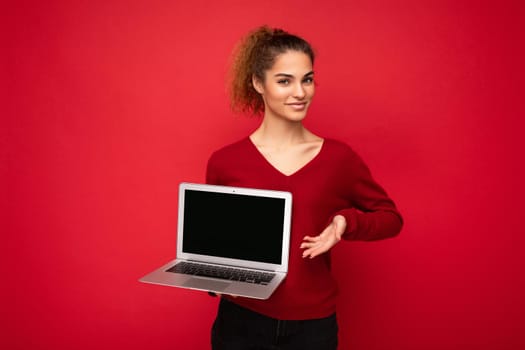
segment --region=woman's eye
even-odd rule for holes
[[[305,83],[309,84],[313,83],[314,80],[313,77],[310,77],[306,78],[302,81]]]
[[[287,85],[291,82],[287,79],[280,79],[282,80],[278,80],[278,84],[285,85]]]

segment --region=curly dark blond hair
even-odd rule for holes
[[[261,95],[253,88],[252,77],[254,77],[262,82],[265,82],[265,72],[272,67],[276,60],[277,56],[288,51],[299,51],[308,55],[313,65],[315,56],[311,46],[307,41],[295,35],[288,33],[281,29],[273,28],[266,26],[261,26],[251,32],[238,43],[233,52],[232,62],[230,68],[228,80],[230,100],[231,107],[234,112],[245,112],[255,115],[262,115],[264,111],[264,102]]]

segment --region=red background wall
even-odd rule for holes
[[[343,243],[334,249],[335,272],[340,283],[339,313],[341,349],[516,349],[525,347],[523,186],[523,66],[524,54],[523,5],[518,1],[467,2],[461,1],[240,1],[107,1],[81,1],[13,2],[3,15],[7,47],[2,120],[2,169],[7,196],[2,195],[3,236],[0,347],[7,349],[86,349],[91,348],[206,349],[217,300],[197,292],[140,284],[138,278],[173,257],[175,246],[177,184],[181,181],[203,182],[206,160],[214,149],[245,136],[256,127],[258,121],[230,115],[223,81],[231,47],[244,32],[263,23],[282,27],[310,39],[317,50],[317,96],[306,124],[317,133],[346,141],[360,153],[404,213],[406,224],[399,238],[375,243]]]

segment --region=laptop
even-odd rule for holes
[[[285,278],[288,269],[292,196],[290,192],[188,183],[180,183],[179,190],[177,244],[176,258],[140,279],[141,282],[261,299],[268,299]]]

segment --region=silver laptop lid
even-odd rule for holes
[[[177,238],[177,258],[212,263],[283,272],[287,272],[289,251],[292,196],[290,192],[187,183],[181,183],[179,189],[178,233]]]

